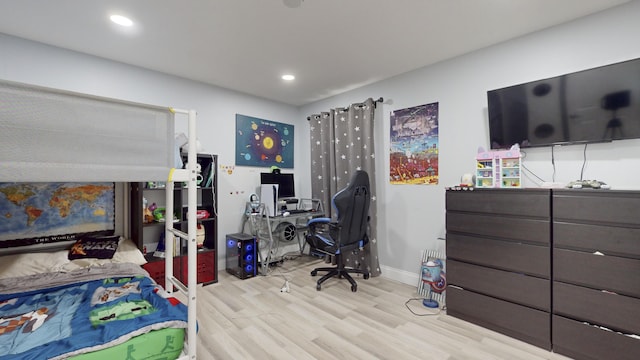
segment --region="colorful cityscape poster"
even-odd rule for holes
[[[267,167],[276,166],[280,168],[293,168],[294,152],[294,127],[293,125],[236,114],[236,160],[235,165],[240,166],[246,166]]]
[[[439,176],[438,167],[438,102],[392,111],[390,115],[390,184],[437,185]]]

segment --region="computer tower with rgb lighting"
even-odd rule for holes
[[[245,279],[257,276],[257,245],[256,240],[252,235],[241,233],[237,233],[235,234],[226,234],[226,268],[227,272],[241,279]]]

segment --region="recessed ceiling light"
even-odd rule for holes
[[[291,81],[295,79],[295,76],[290,74],[286,74],[282,76],[282,79],[287,81]]]
[[[120,15],[112,15],[111,17],[110,15],[110,20],[115,23],[122,26],[129,27],[133,25],[133,21],[130,19],[124,16]]]
[[[303,0],[283,0],[284,5],[290,8],[295,8],[300,7],[301,3],[302,5]]]

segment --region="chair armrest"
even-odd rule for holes
[[[308,221],[307,225],[320,224],[327,224],[331,222],[331,219],[326,217],[316,217],[318,218],[313,218]]]
[[[331,221],[331,218],[323,217],[311,218],[307,223],[307,225],[310,234],[314,234],[331,231],[335,231],[335,227],[337,226],[337,223]]]

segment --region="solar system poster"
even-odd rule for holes
[[[293,125],[236,114],[236,166],[243,166],[267,167],[276,166],[280,168],[293,168],[294,152],[294,127]]]

